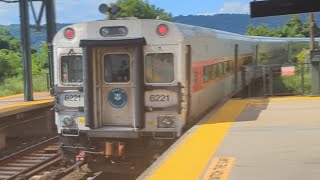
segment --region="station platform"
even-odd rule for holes
[[[13,95],[14,96],[1,97],[0,100],[0,118],[7,116],[8,116],[32,110],[53,105],[53,99],[50,95],[49,92],[43,92],[41,93],[34,93],[34,101],[26,102],[25,103],[23,94]]]
[[[174,179],[185,179],[224,180],[228,179],[233,180],[281,180],[288,179],[292,180],[309,179],[307,180],[319,179],[320,173],[320,97],[290,97],[286,98],[255,99],[235,100],[230,100],[217,110],[209,114],[197,125],[191,129],[181,138],[150,167],[137,179],[149,179],[153,180]]]
[[[23,137],[28,137],[45,136],[53,134],[55,132],[54,121],[53,117],[54,115],[51,110],[54,104],[54,100],[47,91],[44,93],[34,93],[34,101],[26,102],[25,103],[23,94],[16,95],[4,97],[0,97],[0,150],[6,148],[8,138]]]

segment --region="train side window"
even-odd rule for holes
[[[207,65],[203,67],[203,74],[204,72],[203,79],[203,83],[204,83],[208,82],[211,78],[211,66],[209,65]]]
[[[217,68],[218,74],[216,74],[220,77],[221,75],[222,77],[224,73],[224,69],[223,62],[222,63],[218,63],[217,66]]]
[[[221,72],[219,66],[219,64],[215,64],[216,72],[216,76],[219,77],[221,76]]]
[[[174,81],[174,55],[171,53],[150,53],[146,55],[145,62],[145,71],[146,81],[149,83],[170,83]]]
[[[243,65],[248,65],[252,64],[253,60],[252,56],[246,56],[245,58],[244,56],[244,61]]]
[[[223,76],[226,72],[225,71],[225,66],[224,62],[219,63],[221,64],[222,74]]]
[[[78,55],[74,55],[70,56],[62,56],[61,59],[61,82],[64,83],[82,83],[83,81],[83,73],[82,56]]]
[[[110,83],[122,83],[129,82],[130,80],[130,56],[127,54],[106,54],[104,57],[104,74],[105,82]]]
[[[225,73],[229,73],[231,69],[230,68],[230,61],[226,61],[225,63],[224,61],[224,65]]]
[[[194,87],[196,84],[197,86],[198,78],[197,68],[193,68],[193,83]]]
[[[216,78],[217,76],[217,69],[216,64],[212,64],[211,67],[212,70],[211,77],[212,80]]]

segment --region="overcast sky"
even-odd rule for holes
[[[149,0],[149,3],[154,4],[158,7],[165,9],[165,11],[170,12],[175,16],[182,15],[200,15],[210,15],[220,13],[234,13],[249,14],[249,0],[188,0],[184,1],[178,0]],[[94,20],[103,19],[104,15],[100,14],[98,11],[98,6],[102,3],[109,3],[115,0],[60,0],[56,0],[57,22],[62,23],[75,23]],[[14,3],[7,4],[9,3],[0,2],[0,24],[6,25],[19,23],[19,13],[18,4]],[[35,8],[39,9],[41,3],[37,2],[34,2]],[[30,10],[30,15],[31,21],[33,24],[33,16]],[[39,13],[38,9],[36,12]]]

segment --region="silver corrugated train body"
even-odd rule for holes
[[[121,142],[138,139],[147,138],[153,140],[173,139],[182,135],[184,128],[194,123],[211,107],[223,99],[231,96],[241,90],[241,74],[242,66],[247,65],[275,62],[279,63],[288,60],[286,53],[289,49],[291,39],[250,37],[216,30],[156,20],[133,20],[116,20],[98,21],[71,25],[60,30],[53,41],[54,53],[55,84],[54,91],[56,98],[56,123],[64,144],[63,149],[76,154],[82,151],[91,154],[97,154],[110,157],[111,148],[114,140]],[[296,41],[305,42],[305,38]]]

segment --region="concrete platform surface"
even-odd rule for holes
[[[242,180],[282,180],[286,179],[295,180],[306,179],[311,180],[320,179],[320,97],[290,97],[288,98],[254,99],[240,100],[230,100],[223,107],[204,118],[202,122],[190,130],[180,139],[162,156],[143,174],[138,179],[212,179],[217,180],[221,179]]]
[[[45,92],[41,93],[35,93],[34,96],[34,100],[35,101],[25,102],[24,103],[23,94],[15,95],[11,96],[3,97],[0,98],[0,118],[3,117],[31,110],[44,107],[51,105],[53,105],[53,99],[48,92]]]

